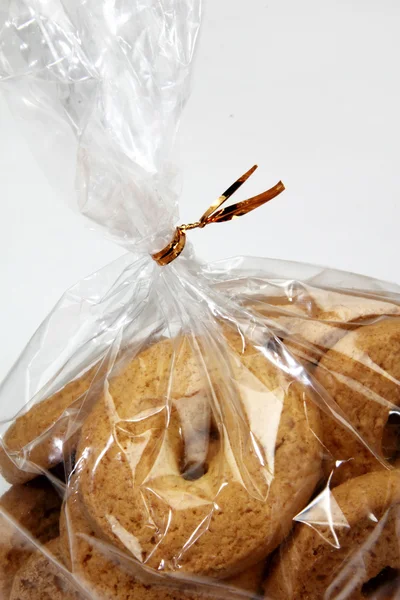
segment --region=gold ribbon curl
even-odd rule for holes
[[[186,231],[197,228],[204,228],[207,224],[228,221],[234,218],[242,216],[263,205],[271,200],[283,192],[285,188],[281,180],[272,188],[256,196],[221,209],[222,204],[232,196],[254,172],[258,168],[255,164],[253,167],[233,183],[207,210],[197,222],[189,224],[184,224],[177,227],[172,241],[160,251],[152,254],[152,258],[162,267],[170,263],[178,257],[184,249],[186,242]]]

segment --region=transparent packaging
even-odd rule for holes
[[[182,254],[167,266],[161,266],[150,256],[171,241],[178,221],[176,169],[168,163],[180,116],[189,94],[191,67],[201,21],[200,0],[84,0],[11,0],[0,11],[0,70],[2,87],[29,135],[42,131],[45,150],[57,148],[65,138],[77,159],[78,209],[130,252],[68,290],[35,334],[0,387],[1,432],[0,465],[4,493],[0,500],[0,596],[12,600],[74,598],[167,600],[213,598],[328,599],[397,598],[400,588],[399,516],[400,504],[399,443],[400,421],[400,289],[395,285],[348,273],[284,261],[238,257],[212,264],[201,264],[188,243]]]

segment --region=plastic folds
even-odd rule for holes
[[[189,247],[169,265],[161,268],[149,255],[171,239],[177,221],[174,170],[166,163],[187,94],[190,71],[202,11],[198,0],[101,1],[12,0],[1,14],[0,65],[3,85],[17,113],[31,118],[53,144],[69,127],[78,157],[78,208],[129,250],[128,254],[70,289],[37,331],[0,388],[1,431],[0,460],[3,494],[0,500],[0,596],[12,600],[38,599],[177,600],[260,598],[295,600],[396,598],[400,588],[400,473],[398,466],[400,419],[400,290],[397,286],[351,274],[283,261],[237,258],[205,266],[196,261]]]

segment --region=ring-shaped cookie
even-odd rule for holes
[[[70,575],[61,565],[61,555],[59,547],[59,541],[58,538],[49,542],[43,547],[43,551],[36,551],[21,568],[15,576],[9,599],[10,600],[42,600],[46,599],[57,600],[89,600],[90,597],[85,595],[83,591],[76,586],[74,579]]]
[[[310,286],[304,285],[288,291],[286,296],[260,296],[248,306],[263,317],[267,318],[268,323],[285,342],[288,348],[300,361],[305,362],[308,366],[317,365],[322,356],[349,331],[380,317],[385,316],[400,316],[400,305],[394,303],[388,298],[379,299],[348,293],[342,293]]]
[[[321,452],[319,411],[308,395],[307,389],[273,363],[265,358],[266,349],[256,349],[237,334],[228,334],[219,348],[209,347],[207,340],[184,337],[160,342],[147,349],[108,381],[108,391],[97,404],[83,428],[77,456],[80,467],[79,488],[88,516],[96,530],[124,551],[128,550],[139,561],[159,570],[181,571],[218,578],[226,578],[262,560],[280,543],[291,527],[292,519],[305,505],[320,477]],[[182,471],[182,438],[186,438],[185,424],[192,422],[191,414],[209,414],[210,409],[220,435],[220,450],[208,459],[207,443],[205,449],[206,467],[195,477],[185,477]]]
[[[332,471],[331,485],[336,485],[350,478],[375,470],[385,469],[385,460],[394,462],[400,445],[399,434],[400,412],[400,318],[385,318],[373,324],[364,326],[346,334],[321,360],[315,372],[315,377],[337,404],[346,418],[346,424],[339,423],[328,414],[321,414],[324,432],[324,444],[332,457],[326,462],[325,469],[327,477]]]
[[[58,536],[61,499],[59,495],[52,485],[41,477],[33,482],[25,485],[12,486],[0,499],[0,598],[8,598],[14,577],[21,565],[27,560],[34,550],[34,546],[29,540],[29,534],[38,542],[43,544]]]
[[[12,484],[21,484],[33,479],[45,471],[57,466],[65,457],[66,446],[65,441],[72,414],[78,412],[97,372],[99,366],[95,366],[48,398],[35,404],[28,410],[23,412],[17,417],[6,431],[0,444],[0,472],[7,481]],[[71,452],[75,445],[69,440]],[[77,435],[74,436],[76,446]]]
[[[380,597],[378,587],[381,582],[400,574],[400,555],[398,539],[398,527],[400,516],[400,471],[382,471],[364,475],[348,481],[333,489],[328,513],[326,498],[322,498],[326,517],[324,524],[321,511],[315,523],[310,514],[309,521],[297,525],[291,540],[277,555],[265,584],[265,598],[276,600],[309,600],[343,598],[358,600]]]
[[[169,578],[168,585],[162,585],[163,580],[148,580],[136,563],[132,566],[132,558],[129,563],[120,559],[117,553],[108,552],[107,547],[92,529],[87,519],[77,486],[77,478],[73,478],[61,515],[60,524],[60,548],[63,560],[77,580],[90,596],[123,598],[127,600],[204,600],[238,598],[234,593],[235,589],[242,593],[240,597],[245,598],[243,591],[253,598],[260,594],[265,566],[264,562],[259,563],[234,577],[214,584],[219,586],[213,588],[213,581],[202,587],[208,592],[201,594],[201,587],[194,582],[187,582]],[[140,575],[145,578],[141,580]]]

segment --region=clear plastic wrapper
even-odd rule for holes
[[[400,384],[400,291],[398,286],[347,273],[276,260],[236,258],[207,265],[197,262],[189,245],[170,265],[161,266],[150,256],[171,240],[178,221],[174,169],[168,165],[169,152],[189,88],[190,69],[199,28],[201,7],[198,0],[68,2],[11,0],[1,14],[0,61],[2,83],[17,112],[47,130],[50,149],[70,127],[77,158],[78,208],[128,249],[129,253],[68,290],[35,334],[0,388],[1,428],[0,468],[5,492],[0,500],[0,596],[14,600],[53,598],[146,599],[256,598],[287,599],[397,598],[399,591],[400,562],[399,539],[400,475],[398,469]]]

